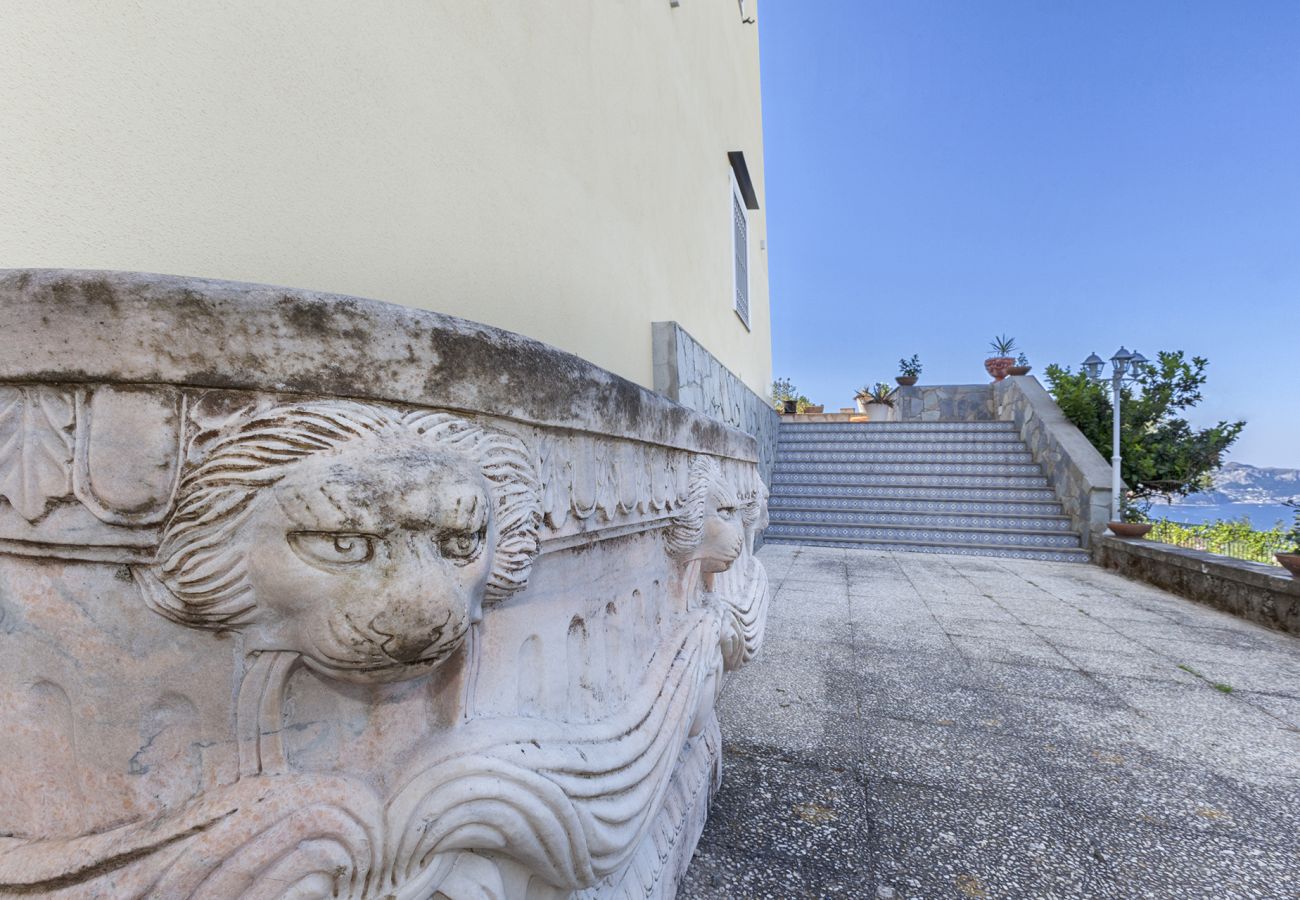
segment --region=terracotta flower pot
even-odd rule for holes
[[[984,363],[986,370],[995,381],[1001,381],[1007,376],[1010,368],[1014,366],[1016,362],[1015,358],[1009,357],[993,357],[985,360]]]
[[[1131,538],[1140,538],[1149,532],[1154,526],[1150,523],[1128,523],[1111,521],[1108,524],[1109,529],[1116,535],[1120,537]]]
[[[896,376],[895,381],[901,386],[911,386],[916,384],[919,376]]]
[[[1276,560],[1296,578],[1300,578],[1300,552],[1295,553],[1275,553]]]
[[[1011,376],[1023,376],[1028,374],[1032,367],[1027,365],[1025,366],[1012,366],[1007,369],[1007,374]]]

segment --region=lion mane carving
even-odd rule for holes
[[[460,647],[484,603],[498,602],[524,587],[539,547],[540,491],[531,457],[519,439],[447,413],[409,412],[344,400],[275,406],[248,419],[214,440],[199,464],[183,478],[149,578],[142,579],[146,601],[159,613],[188,627],[239,630],[249,638],[249,651],[297,651],[309,667],[346,680],[398,680],[428,671]]]

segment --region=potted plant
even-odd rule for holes
[[[900,375],[895,378],[896,382],[901,386],[910,386],[915,385],[922,371],[922,367],[918,355],[914,354],[910,359],[900,359],[899,364]]]
[[[856,400],[859,411],[867,415],[869,421],[887,421],[891,410],[894,406],[894,389],[884,383],[877,383],[873,386],[861,388],[856,394]]]
[[[989,345],[994,355],[983,362],[986,370],[995,382],[999,382],[1006,377],[1010,368],[1016,364],[1016,359],[1010,355],[1016,348],[1015,339],[1002,335],[995,338]]]
[[[1133,502],[1131,493],[1122,498],[1120,504],[1120,521],[1112,521],[1108,523],[1108,527],[1116,536],[1128,538],[1139,538],[1150,532],[1154,525],[1150,521],[1145,507],[1137,503]]]
[[[1278,563],[1288,570],[1293,577],[1300,578],[1300,502],[1289,501],[1285,504],[1294,510],[1294,519],[1293,524],[1286,537],[1292,547],[1292,552],[1286,553],[1279,552],[1274,554]]]
[[[1032,368],[1027,357],[1022,351],[1018,356],[1016,360],[1016,364],[1008,368],[1008,375],[1015,376],[1020,376],[1027,375]]]

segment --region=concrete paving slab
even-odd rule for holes
[[[1043,562],[772,546],[774,604],[766,649],[730,680],[718,707],[724,723],[724,780],[680,897],[1061,898],[1300,897],[1300,641],[1093,567]]]

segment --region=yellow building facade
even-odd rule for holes
[[[17,0],[5,4],[0,54],[0,267],[56,267],[145,271],[266,283],[364,296],[445,312],[519,332],[563,348],[647,387],[653,386],[652,321],[675,321],[752,391],[765,395],[771,375],[757,12],[753,0],[589,0],[470,3],[447,0],[228,2]]]

